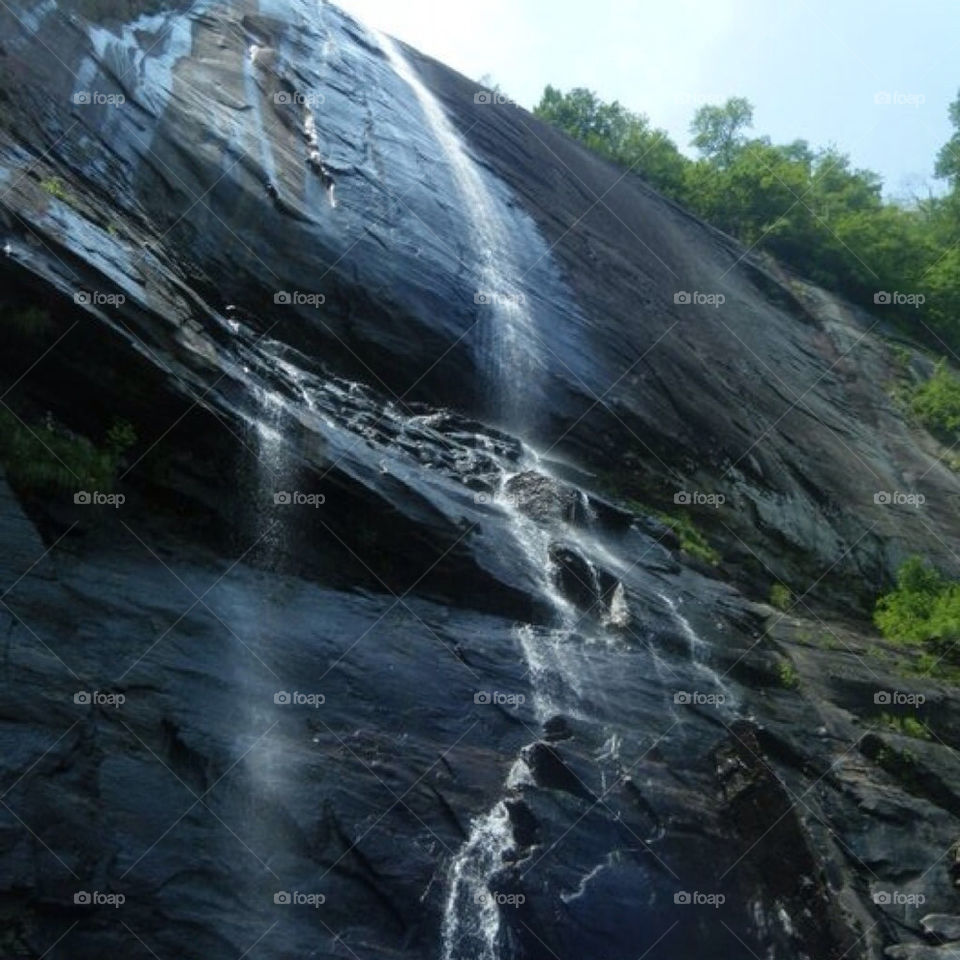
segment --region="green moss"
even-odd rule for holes
[[[897,716],[885,713],[881,713],[877,720],[878,725],[890,730],[900,735],[914,738],[927,740],[931,739],[931,733],[927,726],[912,716]]]
[[[781,583],[776,583],[771,587],[769,598],[770,604],[778,610],[785,611],[791,607],[793,603],[793,599],[792,594],[788,587]]]
[[[721,556],[712,546],[691,518],[685,514],[673,515],[660,511],[654,511],[653,515],[672,530],[676,534],[682,551],[714,567],[720,563]]]
[[[46,178],[40,182],[41,188],[51,195],[65,202],[70,199],[69,194],[61,178],[55,176]]]
[[[131,426],[121,421],[110,428],[106,444],[100,449],[87,438],[72,433],[53,421],[29,424],[6,409],[0,409],[0,461],[12,485],[22,492],[40,495],[51,495],[84,489],[110,491],[115,481],[115,473],[123,453],[136,439]]]
[[[795,667],[792,662],[788,660],[780,661],[778,668],[778,675],[781,686],[787,689],[795,689],[799,684],[799,675]]]

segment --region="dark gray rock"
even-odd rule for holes
[[[953,941],[960,941],[960,916],[949,914],[928,914],[921,919],[921,926],[925,934],[942,943]]]

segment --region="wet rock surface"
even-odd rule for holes
[[[4,316],[40,306],[48,320],[0,330],[4,402],[42,439],[87,437],[100,446],[118,415],[137,430],[112,479],[121,508],[73,502],[88,480],[75,467],[42,493],[15,470],[0,483],[2,690],[0,713],[0,954],[84,960],[110,955],[413,958],[661,958],[949,956],[957,911],[960,716],[947,683],[906,673],[866,627],[844,621],[912,549],[954,567],[958,482],[885,393],[892,362],[868,315],[753,258],[628,175],[595,204],[620,174],[518,109],[475,105],[471,83],[410,50],[403,51],[466,144],[454,160],[379,37],[325,3],[152,4],[134,24],[108,10],[91,23],[78,3],[50,2],[1,9],[0,209]],[[513,248],[508,290],[529,303],[521,322],[480,269],[461,187],[466,156]],[[686,508],[724,554],[722,567],[693,566],[680,535],[648,510]],[[874,698],[885,690],[923,694],[927,738],[907,737]],[[776,579],[814,583],[811,597],[786,616],[751,602]],[[920,524],[873,496],[917,483],[928,498]],[[728,299],[722,311],[675,303],[676,291],[721,288]],[[725,494],[720,507],[697,505],[693,492]]]

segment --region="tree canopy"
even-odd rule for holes
[[[910,203],[884,201],[880,175],[853,167],[848,156],[833,146],[816,150],[803,140],[774,145],[768,137],[746,135],[753,125],[753,108],[748,100],[734,96],[721,105],[703,105],[695,112],[690,131],[697,159],[686,158],[663,130],[653,128],[645,115],[632,112],[617,101],[606,103],[590,90],[578,87],[565,93],[549,85],[534,112],[605,156],[648,180],[653,186],[749,246],[771,253],[817,283],[838,291],[871,308],[880,307],[907,324],[918,337],[960,348],[960,94],[948,111],[955,132],[936,157],[936,174],[950,185],[947,194]],[[915,300],[907,305],[883,301],[883,294],[911,294]]]

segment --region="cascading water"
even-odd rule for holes
[[[536,340],[532,315],[527,306],[509,233],[504,225],[504,212],[438,100],[422,81],[390,37],[377,33],[380,46],[397,75],[411,88],[420,105],[426,120],[448,164],[469,220],[477,265],[477,288],[474,295],[478,308],[488,313],[492,321],[480,329],[480,341],[488,382],[499,394],[500,409],[496,412],[511,425],[529,428],[529,422],[517,423],[523,411],[523,387],[534,369]]]
[[[558,529],[545,528],[528,517],[517,507],[508,485],[514,474],[505,472],[501,475],[496,498],[508,515],[515,544],[524,557],[529,569],[539,573],[539,590],[554,612],[554,625],[541,629],[525,623],[517,628],[516,637],[529,677],[534,716],[540,724],[555,716],[580,717],[580,682],[590,667],[573,638],[584,616],[558,589],[554,577],[555,565],[549,553],[555,538],[571,532],[565,523]],[[506,801],[533,780],[522,756],[513,763],[505,782],[506,798],[497,802],[490,811],[472,820],[468,839],[451,863],[442,932],[444,960],[497,960],[500,937],[500,909],[491,896],[490,885],[515,842]],[[599,617],[600,622],[612,625],[630,618],[622,585],[618,584],[606,615]],[[620,738],[614,733],[607,742],[607,757],[615,760]],[[536,456],[528,453],[526,466],[539,466]],[[536,741],[539,732],[530,730]]]

